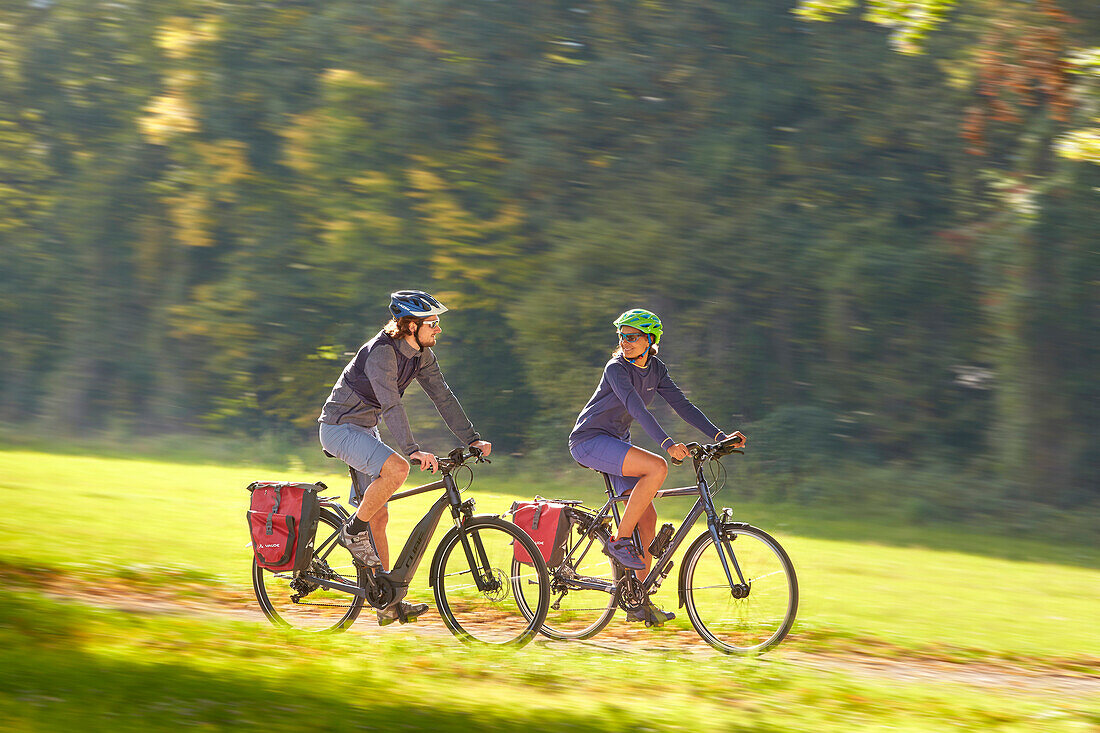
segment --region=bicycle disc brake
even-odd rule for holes
[[[507,581],[508,577],[500,568],[490,568],[493,578],[493,582],[482,592],[485,597],[491,601],[496,602],[502,601],[508,596],[509,588]]]

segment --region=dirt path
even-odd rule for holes
[[[1100,664],[1091,666],[1088,671],[1048,665],[1032,666],[992,660],[963,663],[906,655],[898,650],[889,650],[890,657],[855,651],[803,651],[796,636],[758,660],[762,664],[789,664],[806,669],[872,679],[914,683],[950,683],[1017,692],[1052,692],[1076,695],[1100,695]],[[208,588],[192,597],[167,589],[135,588],[123,583],[72,583],[61,584],[31,582],[48,595],[134,613],[194,616],[216,616],[267,623],[251,594],[244,592],[222,592],[211,598]],[[616,654],[669,654],[713,657],[717,653],[691,632],[654,631],[615,621],[598,636],[590,641],[562,642],[541,638],[532,643],[551,652],[572,645],[580,645]],[[436,613],[430,612],[416,624],[401,628],[380,628],[374,625],[372,615],[368,609],[348,633],[369,637],[380,634],[407,633],[437,637],[450,635]]]

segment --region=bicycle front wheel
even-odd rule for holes
[[[545,635],[556,640],[581,640],[590,638],[605,628],[616,612],[616,597],[614,591],[621,573],[619,567],[602,551],[609,541],[607,530],[601,528],[588,532],[580,531],[579,524],[559,565],[547,569],[550,579],[550,605],[541,631]],[[524,614],[530,618],[534,616],[535,585],[516,581],[515,593]],[[520,578],[523,565],[513,559],[513,577]]]
[[[336,540],[342,521],[334,513],[322,511],[319,518],[314,550],[309,569],[305,572],[272,572],[261,567],[253,560],[252,575],[254,591],[265,616],[275,625],[310,632],[342,631],[352,624],[362,610],[364,598],[340,591],[327,589],[307,580],[306,575],[363,587],[367,581],[365,569],[357,568],[349,551]]]
[[[437,608],[446,626],[462,641],[495,645],[523,646],[535,636],[544,621],[549,603],[548,583],[545,565],[537,548],[523,530],[510,523],[495,517],[479,517],[467,523],[462,534],[455,527],[445,535],[438,548],[433,563],[432,582]],[[522,565],[513,571],[513,543],[520,543],[535,561],[534,565]],[[525,615],[514,591],[518,584],[531,589],[532,616]]]
[[[728,653],[747,653],[763,651],[781,642],[792,626],[798,606],[798,589],[794,568],[786,553],[776,540],[761,529],[746,525],[723,527],[724,539],[718,546],[708,531],[700,536],[686,552],[680,590],[690,621],[702,638],[718,650]]]

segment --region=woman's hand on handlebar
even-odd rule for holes
[[[470,444],[470,447],[480,450],[483,456],[487,457],[490,455],[492,446],[490,442],[482,440],[477,440]]]
[[[674,461],[680,462],[690,455],[689,449],[682,443],[674,443],[668,447],[667,451]]]
[[[747,441],[747,437],[739,431],[734,431],[731,433],[723,433],[724,437],[718,442],[725,442],[734,439],[731,444],[737,447],[744,447]]]
[[[438,458],[434,454],[423,451],[417,451],[409,455],[410,462],[419,462],[422,471],[427,470],[434,474],[439,469]]]

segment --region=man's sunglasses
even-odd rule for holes
[[[648,339],[647,334],[643,333],[636,333],[638,334],[630,333],[618,332],[618,336],[619,340],[628,343],[634,343],[640,339]]]
[[[433,329],[439,327],[440,322],[438,318],[433,320],[427,320],[421,321],[421,326],[426,326]]]

